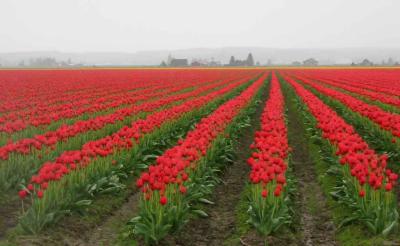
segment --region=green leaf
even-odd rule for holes
[[[159,156],[158,155],[150,154],[149,155],[145,155],[142,159],[144,162],[148,161],[150,159],[155,159]]]
[[[337,175],[341,174],[341,172],[340,168],[336,165],[331,165],[327,171],[325,172],[328,174],[333,175]]]
[[[341,190],[337,190],[339,191],[333,191],[329,193],[335,200],[342,198],[341,197],[340,193],[341,195]]]
[[[43,226],[46,225],[51,222],[54,221],[55,215],[55,213],[54,212],[46,214],[45,218],[43,222]]]
[[[394,221],[387,227],[382,231],[382,235],[386,237],[397,225],[398,224],[397,220],[395,221]]]
[[[97,184],[94,184],[88,187],[88,193],[91,194],[97,189]]]
[[[141,216],[137,216],[135,217],[130,220],[129,220],[128,224],[135,224],[141,220]]]
[[[139,163],[141,164],[137,164],[134,166],[138,169],[147,169],[148,167],[148,165],[143,163]]]
[[[109,187],[99,192],[101,194],[105,194],[119,192],[121,189],[121,187],[113,186],[115,187]]]
[[[344,226],[345,226],[358,219],[359,219],[359,216],[357,215],[354,216],[346,218],[343,220],[341,222],[338,227],[339,229],[343,227]]]
[[[211,201],[204,198],[201,198],[197,201],[207,204],[211,204],[211,205],[215,204],[215,203]]]
[[[199,216],[204,218],[209,217],[207,213],[202,210],[192,210],[193,213],[199,215]]]
[[[371,231],[375,234],[376,234],[376,226],[372,223],[370,221],[366,221],[366,224]]]
[[[92,204],[92,200],[81,200],[77,202],[74,204],[77,206],[90,206],[88,205]]]

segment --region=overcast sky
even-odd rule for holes
[[[400,0],[249,0],[245,1],[227,0],[58,0],[0,0],[0,52],[57,50],[58,51],[116,51],[131,52],[143,50],[178,49],[205,47],[209,48],[231,46],[255,46],[277,48],[321,48],[366,47],[400,48]]]

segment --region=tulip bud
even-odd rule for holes
[[[160,204],[164,206],[166,203],[167,205],[167,198],[164,196],[163,195],[160,199]]]
[[[385,186],[385,190],[387,191],[391,191],[392,189],[392,183],[387,183]]]
[[[268,191],[265,189],[264,188],[261,194],[263,198],[266,198],[268,194]]]
[[[180,186],[179,189],[182,194],[185,194],[187,192],[187,188],[184,186]]]
[[[40,200],[43,196],[44,195],[42,190],[39,190],[37,193],[37,196]]]
[[[27,196],[28,192],[25,190],[20,190],[22,191],[18,191],[20,192],[18,193],[20,198],[23,199]]]

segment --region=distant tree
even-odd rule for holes
[[[393,58],[390,57],[388,60],[387,64],[390,66],[393,66],[395,62],[394,62]]]
[[[256,63],[256,66],[260,66],[260,62],[258,60]]]
[[[318,62],[317,60],[313,58],[309,58],[309,59],[303,61],[303,65],[306,66],[318,66]]]
[[[162,61],[160,65],[162,67],[166,67],[167,65],[165,61]]]
[[[301,62],[297,61],[293,61],[292,64],[292,66],[301,66]]]
[[[170,66],[173,59],[175,59],[170,55],[172,54],[169,54],[167,60],[167,65]]]
[[[235,63],[235,59],[234,56],[231,56],[229,63],[230,66],[234,66],[236,62]]]
[[[374,65],[373,62],[369,61],[368,59],[364,59],[359,65],[364,66],[373,66]]]
[[[60,65],[56,60],[55,58],[47,57],[38,57],[40,58],[32,59],[30,61],[30,66],[37,67],[56,67]]]
[[[253,57],[251,53],[249,53],[246,61],[246,65],[249,66],[254,66],[254,61]]]

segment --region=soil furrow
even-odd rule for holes
[[[296,213],[300,216],[299,235],[301,241],[299,245],[325,245],[323,246],[338,245],[335,241],[335,227],[331,217],[326,198],[318,182],[318,178],[308,144],[305,126],[301,118],[301,112],[298,111],[293,100],[285,92],[286,104],[288,108],[288,121],[289,143],[292,149],[292,166],[294,175],[297,182],[297,190],[295,198]]]
[[[117,210],[100,225],[93,229],[91,234],[89,238],[86,243],[82,245],[92,246],[105,245],[113,245],[119,235],[120,229],[125,226],[129,219],[134,217],[138,212],[139,198],[140,194],[141,193],[137,192],[130,196],[128,200],[121,208]]]
[[[18,217],[22,209],[21,202],[18,198],[14,197],[10,198],[8,194],[1,197],[0,198],[1,199],[0,206],[0,241],[4,239],[5,239],[8,230],[16,225],[18,221]]]

